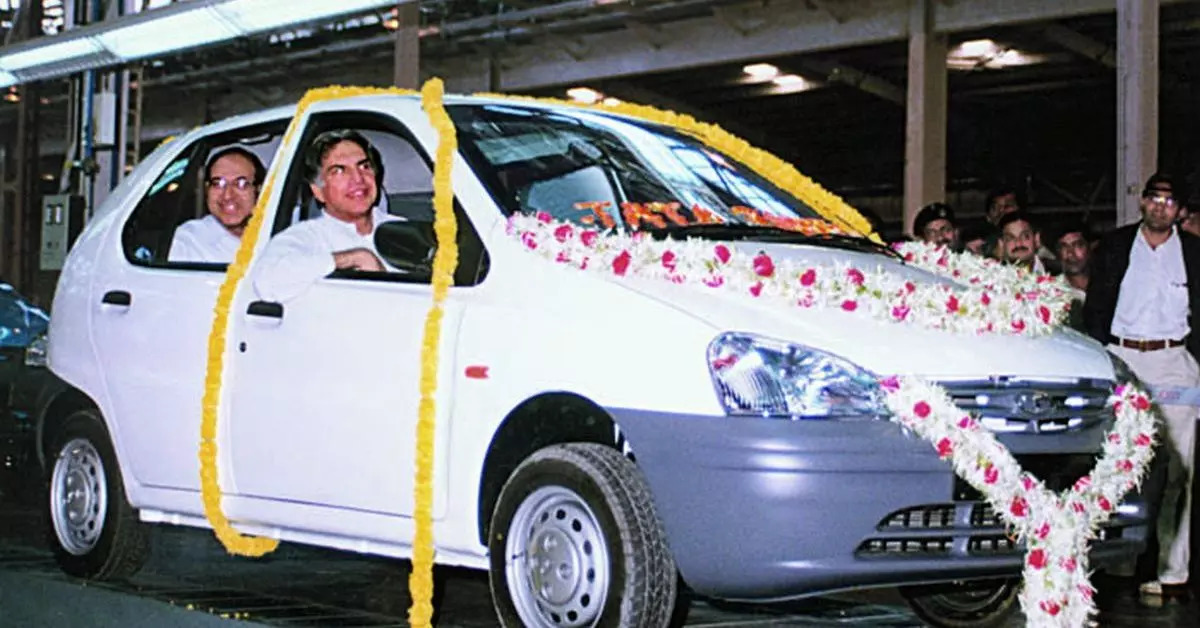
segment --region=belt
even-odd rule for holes
[[[1169,348],[1184,346],[1186,338],[1178,340],[1173,339],[1139,340],[1120,338],[1115,338],[1116,343],[1120,346],[1144,352],[1153,351]]]

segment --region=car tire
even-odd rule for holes
[[[505,626],[569,628],[577,626],[662,627],[671,622],[678,592],[677,572],[649,490],[638,468],[618,451],[608,446],[588,443],[573,443],[544,447],[523,461],[505,484],[498,499],[491,522],[489,538],[491,592],[499,621]]]
[[[1004,625],[1009,618],[1018,608],[1019,579],[965,581],[943,584],[901,588],[900,592],[918,617],[931,626],[941,628],[986,628]]]
[[[108,434],[98,413],[91,409],[81,409],[71,414],[51,437],[47,460],[48,475],[46,485],[50,543],[56,561],[64,572],[74,576],[96,580],[118,580],[128,578],[139,570],[149,555],[150,542],[148,526],[138,520],[137,514],[126,499],[121,472]]]

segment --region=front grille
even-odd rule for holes
[[[1107,403],[1111,395],[1111,384],[1103,380],[1044,381],[1002,377],[979,381],[947,381],[939,382],[959,408],[978,417],[984,426],[995,432],[1051,433],[1083,428],[1114,417]]]
[[[890,513],[877,524],[875,533],[861,542],[856,550],[856,556],[864,558],[931,558],[961,556],[986,556],[1013,555],[1023,551],[1023,545],[1017,542],[997,512],[986,501],[957,501],[953,503],[931,504],[906,508]],[[1093,544],[1122,538],[1123,530],[1130,526],[1146,524],[1141,518],[1131,519],[1118,515],[1102,525]]]

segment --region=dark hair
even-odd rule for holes
[[[983,208],[985,215],[989,213],[995,200],[1003,196],[1012,195],[1017,199],[1018,206],[1022,205],[1016,190],[1008,186],[1001,186],[990,189],[985,198],[984,208]]]
[[[1052,248],[1057,249],[1062,238],[1071,233],[1079,233],[1086,243],[1090,244],[1096,240],[1096,235],[1089,224],[1085,221],[1080,219],[1078,220],[1068,220],[1061,223],[1056,226],[1052,233]]]
[[[945,203],[941,202],[935,202],[926,205],[919,210],[914,220],[914,235],[919,239],[928,225],[934,221],[939,219],[949,221],[952,225],[956,225],[955,215],[951,207]]]
[[[219,151],[210,156],[205,167],[205,182],[212,178],[212,167],[218,160],[227,156],[234,155],[242,157],[249,161],[253,165],[254,171],[254,177],[253,182],[256,186],[260,186],[264,183],[266,175],[266,168],[258,157],[252,152],[240,146],[230,146]]]
[[[997,223],[997,229],[1002,232],[1007,225],[1018,221],[1023,221],[1029,224],[1033,231],[1039,231],[1036,224],[1028,213],[1023,210],[1019,210],[1004,215]]]
[[[1174,198],[1181,201],[1187,197],[1179,185],[1174,182],[1174,178],[1169,174],[1161,172],[1156,172],[1149,177],[1146,182],[1142,192],[1143,197],[1153,196],[1155,192],[1168,193]]]
[[[349,129],[337,129],[321,133],[311,143],[305,153],[304,157],[305,179],[311,183],[316,183],[321,173],[321,163],[325,156],[338,144],[345,141],[349,141],[358,145],[364,152],[375,173],[375,177],[377,186],[382,184],[384,173],[382,159],[380,153],[370,142],[367,138],[357,131]]]

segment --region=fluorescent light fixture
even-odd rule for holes
[[[989,57],[998,53],[1000,49],[993,40],[986,39],[964,41],[956,47],[952,53],[953,56],[966,57]]]
[[[35,47],[0,57],[0,69],[11,72],[41,65],[59,62],[96,53],[102,51],[96,40],[88,37],[78,37]]]
[[[575,87],[567,90],[567,94],[570,99],[574,101],[586,104],[594,104],[601,101],[604,97],[601,93],[593,89],[586,87]]]
[[[180,12],[153,20],[142,21],[101,34],[97,37],[107,49],[124,60],[137,59],[154,56],[233,38],[241,34],[209,7],[200,7],[192,10]]]
[[[3,88],[15,85],[20,81],[12,74],[6,71],[0,70],[0,88]]]
[[[772,79],[772,83],[780,87],[800,89],[804,89],[807,85],[805,79],[797,75],[791,74],[778,76]]]
[[[212,9],[245,34],[249,34],[278,28],[291,24],[307,22],[333,16],[365,11],[378,8],[396,6],[396,0],[231,0],[220,4],[213,5]]]
[[[776,78],[780,73],[779,69],[774,65],[766,63],[755,63],[743,67],[743,72],[753,79],[766,81]]]

